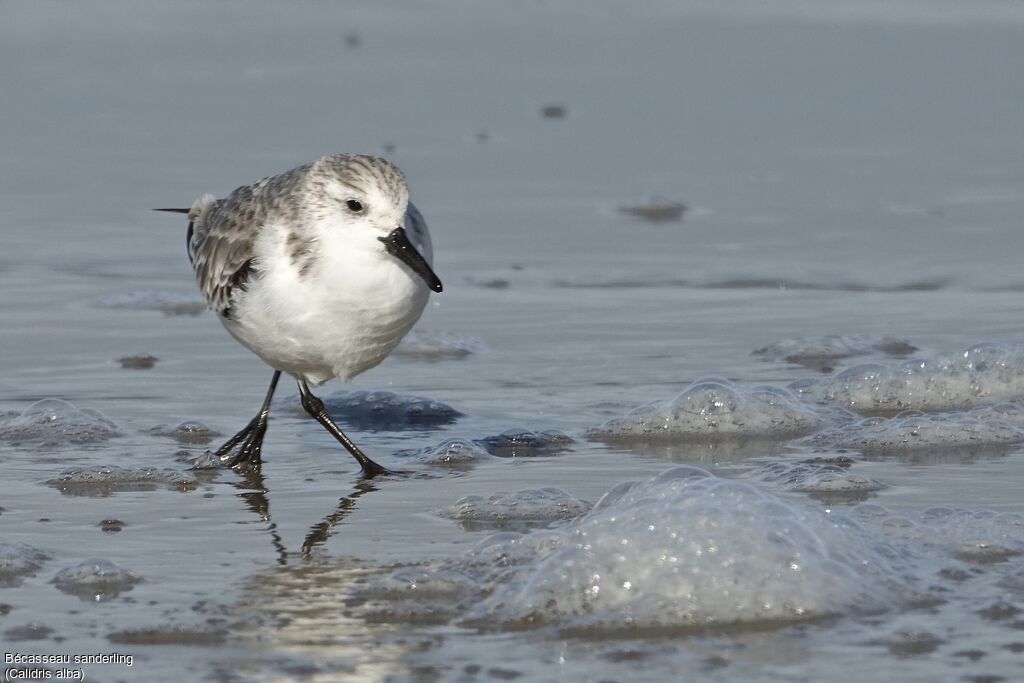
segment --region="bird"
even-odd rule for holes
[[[282,372],[297,381],[302,406],[356,459],[366,479],[392,473],[366,455],[329,417],[323,402],[309,389],[335,378],[345,382],[382,362],[420,318],[431,292],[442,292],[443,286],[432,267],[432,244],[426,221],[410,199],[405,177],[398,167],[384,158],[369,155],[331,154],[299,167],[237,188],[221,200],[205,193],[187,209],[154,209],[187,215],[186,248],[200,291],[229,334],[273,369],[270,385],[256,416],[212,454],[226,467],[259,467],[272,399]]]

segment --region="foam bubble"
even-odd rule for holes
[[[46,483],[66,495],[75,496],[104,497],[116,492],[133,491],[150,491],[162,486],[184,491],[193,490],[197,484],[195,479],[171,469],[143,468],[129,469],[113,466],[100,466],[87,468],[68,468]]]
[[[479,338],[446,331],[416,329],[406,336],[392,354],[428,360],[441,360],[448,359],[461,360],[482,350],[484,345]]]
[[[768,463],[757,470],[754,475],[758,479],[779,483],[787,490],[812,494],[817,498],[856,500],[863,499],[872,492],[882,489],[886,486],[878,481],[849,472],[849,463],[841,463],[805,461],[796,463],[780,462]]]
[[[479,496],[467,496],[441,510],[442,515],[458,521],[463,527],[475,529],[491,527],[502,528],[523,528],[554,523],[579,517],[591,508],[591,504],[572,496],[560,489],[547,487],[540,489],[523,490],[512,493],[497,493],[486,498]]]
[[[421,450],[403,453],[416,458],[419,462],[430,465],[455,468],[469,466],[483,459],[488,459],[492,457],[486,450],[473,442],[457,438],[445,440],[436,446],[425,448]]]
[[[151,435],[171,438],[181,443],[188,444],[205,444],[221,434],[198,420],[187,420],[173,426],[165,424],[158,425],[148,430]]]
[[[427,397],[394,393],[389,391],[343,390],[333,393],[323,398],[327,410],[335,418],[346,423],[353,429],[364,431],[384,430],[388,431],[446,425],[453,422],[463,414],[446,404]],[[299,405],[297,409],[305,413]]]
[[[990,448],[1024,442],[1024,412],[1016,405],[1002,404],[997,406],[978,408],[968,411],[931,414],[925,414],[918,411],[906,411],[891,418],[875,417],[831,428],[803,439],[802,443],[820,449],[853,449],[868,453],[905,453],[925,450],[938,451]]]
[[[476,442],[492,455],[500,457],[526,457],[549,456],[568,449],[573,442],[572,438],[562,433],[549,431],[535,432],[530,430],[513,428],[505,431],[500,434],[484,437]]]
[[[74,595],[84,600],[100,602],[115,598],[122,592],[130,591],[142,578],[133,572],[105,559],[90,559],[61,571],[54,577],[53,582],[60,591]]]
[[[989,564],[1002,562],[1024,553],[1024,515],[1019,513],[999,512],[983,509],[969,509],[949,507],[934,507],[915,514],[880,513],[876,506],[858,506],[853,513],[865,524],[908,542],[939,549],[954,558],[973,564]]]
[[[717,477],[695,467],[679,467],[642,482],[627,482],[612,489],[584,516],[562,527],[523,534],[502,533],[485,540],[469,553],[418,575],[416,586],[429,590],[435,581],[445,581],[445,595],[458,602],[468,624],[499,624],[512,628],[557,624],[564,632],[597,634],[792,621],[854,611],[882,610],[915,593],[903,574],[915,556],[865,529],[850,516],[816,507],[794,506],[746,484]]]
[[[67,444],[81,445],[102,442],[120,435],[118,428],[98,412],[90,409],[80,409],[65,400],[50,398],[36,402],[17,415],[8,415],[0,420],[0,439],[16,445],[29,444],[41,447],[54,447]]]
[[[905,361],[897,364],[859,364],[822,380],[799,380],[788,387],[800,396],[820,403],[837,404],[862,413],[896,413],[910,409],[929,411],[962,409],[1014,399],[1024,394],[1024,353],[1021,348],[998,344],[981,344],[953,354]]]
[[[45,561],[49,559],[48,554],[30,545],[22,543],[16,543],[0,540],[0,587],[18,586],[25,576],[30,576],[37,572]]]
[[[801,402],[787,390],[775,386],[765,385],[746,388],[720,378],[706,378],[693,383],[677,396],[669,400],[649,403],[589,431],[590,438],[607,441],[652,440],[698,441],[711,439],[760,438],[793,438],[819,429],[829,417],[826,412]]]

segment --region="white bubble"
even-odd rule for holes
[[[609,441],[650,440],[695,440],[741,438],[790,438],[815,431],[837,416],[800,401],[790,392],[783,388],[769,385],[742,387],[725,380],[714,378],[697,381],[671,400],[649,403],[589,431],[590,438]]]
[[[485,498],[480,496],[467,496],[441,510],[441,514],[462,523],[480,527],[487,526],[502,526],[519,523],[542,524],[573,519],[587,512],[592,507],[589,503],[578,499],[559,489],[553,488],[543,488],[495,494]]]
[[[742,623],[785,622],[844,612],[882,610],[916,593],[905,577],[915,555],[862,527],[853,517],[812,507],[793,505],[744,483],[719,478],[695,467],[673,469],[655,478],[615,486],[589,513],[562,527],[521,534],[502,533],[485,540],[470,552],[415,575],[419,588],[440,584],[438,590],[468,624],[502,625],[511,629],[555,623],[561,630],[597,634],[639,630],[689,628]],[[420,607],[427,611],[435,609],[427,602]]]
[[[946,451],[989,448],[1024,442],[1024,417],[1017,406],[1003,404],[966,411],[926,414],[915,411],[908,411],[889,418],[875,417],[831,428],[803,439],[803,444],[822,449],[853,449],[868,453],[906,453],[918,451]]]
[[[454,438],[445,440],[436,446],[428,447],[416,452],[411,453],[419,462],[430,465],[453,468],[469,466],[481,460],[489,459],[492,457],[485,449],[473,442],[464,439]]]
[[[14,543],[0,540],[0,587],[19,585],[23,577],[34,574],[50,556],[46,553],[28,544],[20,543]]]
[[[1021,348],[998,344],[982,344],[954,353],[928,358],[914,359],[895,364],[859,364],[822,380],[794,382],[789,388],[806,400],[838,405],[863,413],[897,413],[908,409],[925,410],[945,410],[962,409],[1014,399],[1024,395],[1024,353]]]
[[[147,468],[124,468],[106,465],[86,468],[68,468],[46,483],[68,496],[104,497],[116,492],[154,490],[161,486],[181,490],[190,490],[196,487],[196,479],[171,469]]]
[[[81,409],[62,399],[49,398],[36,402],[17,415],[10,415],[0,420],[0,439],[13,444],[23,444],[41,447],[52,447],[67,444],[81,445],[105,441],[120,435],[117,426],[98,412],[90,409]]]
[[[124,568],[111,561],[103,559],[90,559],[61,571],[54,577],[53,582],[62,592],[78,596],[82,599],[99,602],[108,600],[118,596],[122,592],[131,590],[142,578],[130,570]]]

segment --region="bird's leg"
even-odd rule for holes
[[[342,431],[330,418],[321,399],[312,394],[305,380],[299,380],[298,385],[303,408],[343,445],[360,464],[364,478],[369,479],[379,475],[391,473],[387,469],[375,462],[362,452]]]
[[[259,464],[263,440],[268,426],[268,417],[272,398],[281,374],[280,370],[275,370],[265,398],[258,414],[240,431],[213,453],[227,467],[233,467],[243,462],[247,462],[254,465]],[[232,455],[238,445],[241,444],[237,451]]]

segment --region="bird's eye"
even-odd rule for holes
[[[355,213],[360,213],[365,209],[362,203],[354,199],[349,199],[346,201],[346,205],[349,210]]]

